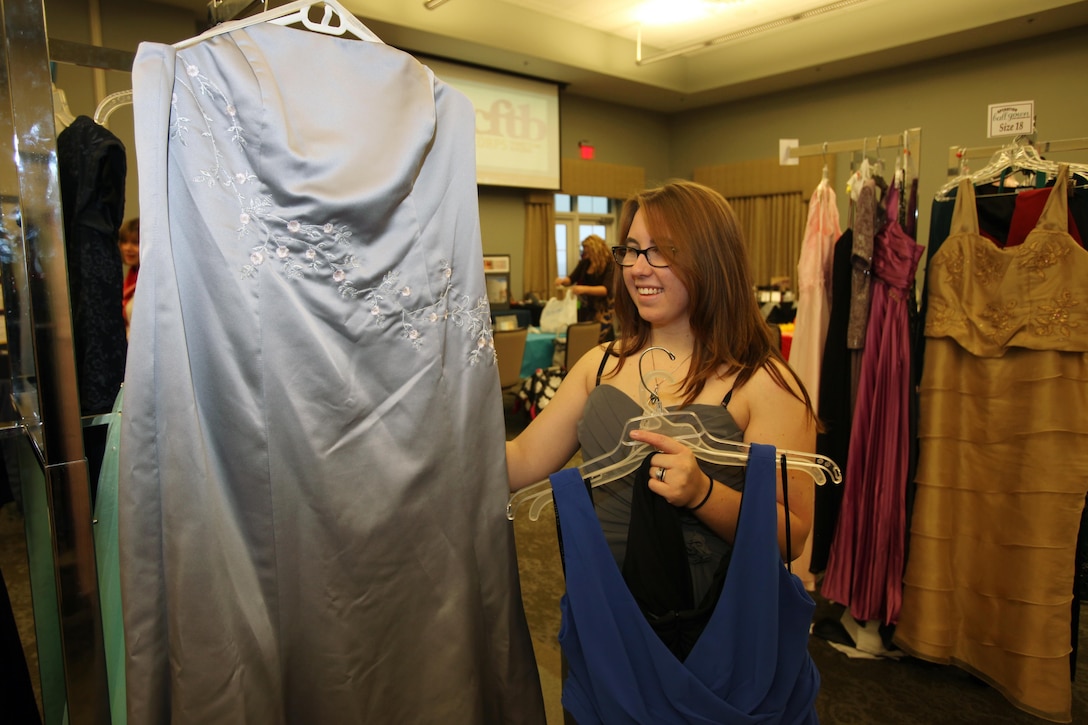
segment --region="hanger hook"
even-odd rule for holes
[[[668,356],[671,361],[675,361],[676,356],[667,349],[660,346],[654,346],[646,349],[640,355],[638,363],[640,382],[649,394],[649,402],[653,405],[660,407],[660,400],[654,391],[649,388],[645,381],[642,365],[643,365],[643,360],[646,355],[654,350],[660,349]]]

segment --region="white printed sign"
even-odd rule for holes
[[[1015,136],[1035,133],[1034,122],[1035,124],[1034,101],[1021,101],[1017,102],[990,104],[988,116],[988,137]]]

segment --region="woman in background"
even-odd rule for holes
[[[556,281],[557,286],[570,287],[570,293],[579,297],[578,322],[596,321],[601,324],[600,342],[607,342],[614,339],[613,318],[613,292],[612,288],[613,268],[613,259],[604,239],[596,235],[588,235],[582,242],[582,254],[579,263],[569,276],[559,277]]]
[[[139,270],[140,260],[139,252],[140,238],[139,217],[126,221],[121,227],[119,233],[119,245],[123,268],[123,291],[122,302],[125,325],[126,339],[129,332],[135,289]]]

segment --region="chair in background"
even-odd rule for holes
[[[601,324],[595,321],[589,321],[569,325],[566,334],[566,351],[564,367],[569,370],[583,355],[598,345],[601,332]]]
[[[504,330],[518,328],[526,328],[530,326],[531,322],[531,312],[527,309],[512,309],[508,310],[496,311],[492,313],[492,320],[496,330]],[[514,318],[515,324],[509,325],[510,318]]]
[[[501,387],[504,393],[509,392],[516,392],[516,388],[521,382],[521,369],[528,329],[524,327],[512,330],[496,330],[493,334]]]

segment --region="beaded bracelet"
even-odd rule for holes
[[[708,477],[710,484],[707,492],[705,496],[702,501],[695,506],[687,508],[690,511],[695,511],[705,505],[709,500],[713,491],[714,481],[713,479]]]

